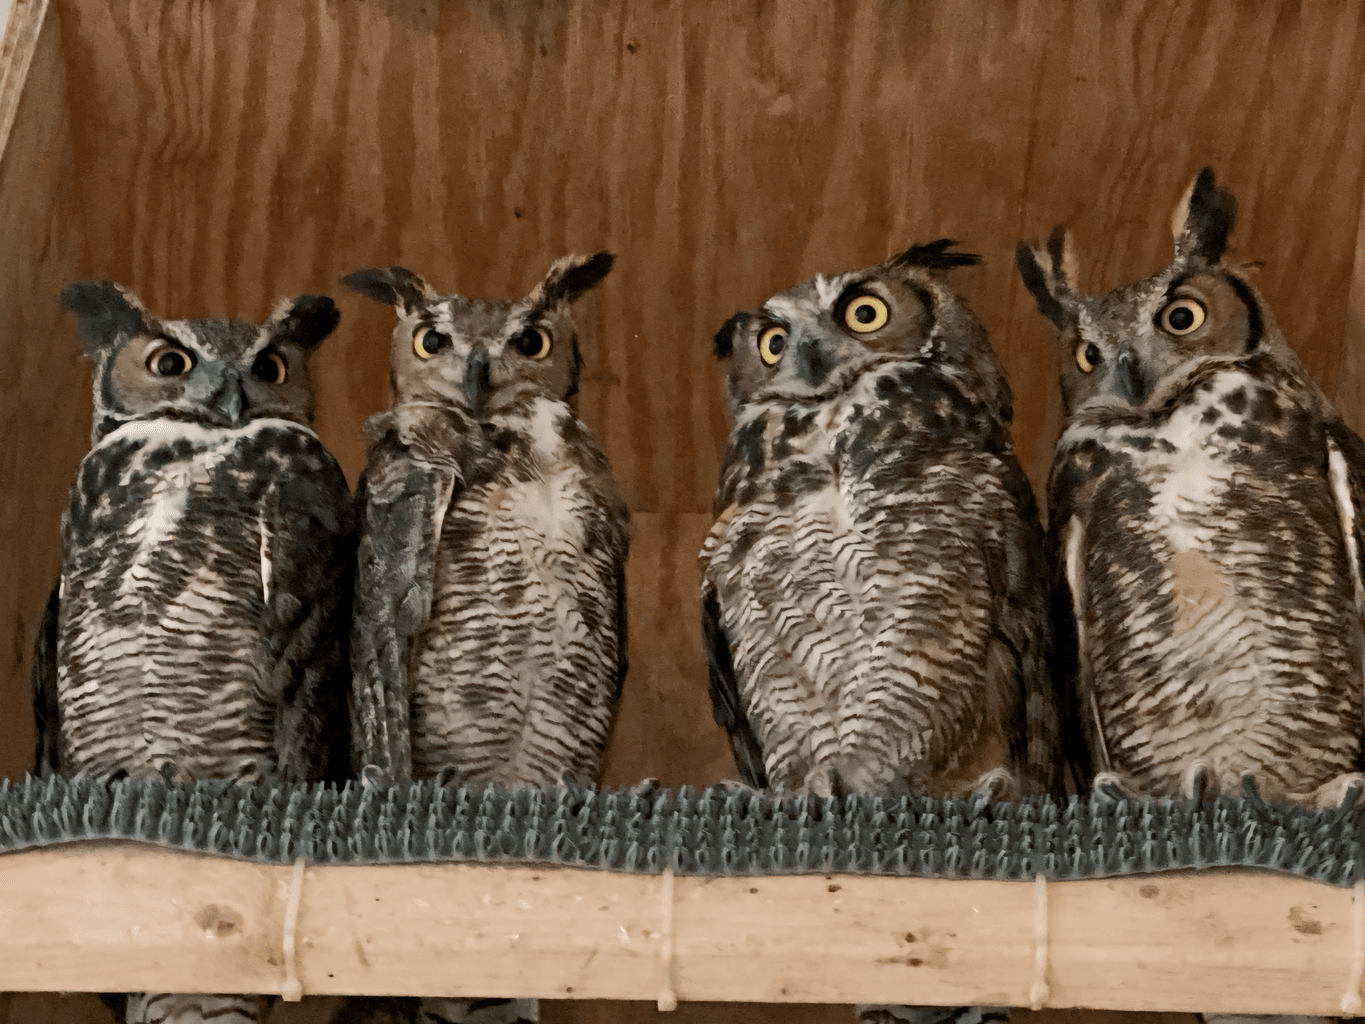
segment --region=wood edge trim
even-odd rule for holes
[[[48,12],[51,0],[13,0],[3,37],[0,41],[0,162],[4,158],[30,68]]]

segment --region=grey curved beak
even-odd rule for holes
[[[241,377],[235,372],[229,371],[224,373],[221,381],[209,399],[209,407],[234,427],[241,427],[245,422],[245,414],[247,410],[247,402]]]
[[[1115,369],[1115,387],[1119,394],[1132,405],[1139,405],[1145,400],[1150,389],[1139,361],[1131,351],[1125,350],[1117,357]]]
[[[490,360],[487,348],[481,344],[474,347],[467,361],[463,384],[463,388],[470,407],[475,415],[479,415],[491,389],[489,371]]]
[[[796,371],[802,380],[812,387],[819,387],[828,376],[834,365],[833,361],[823,349],[818,341],[802,336],[795,342]]]

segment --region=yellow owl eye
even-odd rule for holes
[[[287,379],[287,364],[282,356],[275,351],[267,350],[259,354],[253,363],[252,372],[255,377],[269,384],[278,385],[285,383]]]
[[[769,366],[775,365],[782,357],[788,335],[787,331],[783,327],[772,326],[761,333],[758,344],[760,357],[765,364]]]
[[[528,327],[521,332],[512,339],[512,345],[525,357],[537,360],[542,360],[548,356],[552,348],[551,337],[547,331],[538,327]]]
[[[1076,348],[1075,357],[1078,367],[1085,373],[1090,374],[1102,360],[1102,354],[1098,346],[1093,343],[1083,343]]]
[[[870,295],[863,295],[855,298],[846,307],[844,313],[844,322],[849,329],[857,333],[868,333],[879,329],[887,323],[889,312],[886,303],[876,296]]]
[[[424,326],[418,328],[414,335],[414,350],[417,356],[422,359],[429,359],[450,343],[450,337],[429,327]]]
[[[183,376],[193,368],[195,360],[193,355],[179,346],[171,345],[164,345],[156,348],[147,356],[146,363],[147,369],[158,376],[167,377]]]
[[[1200,303],[1192,299],[1185,298],[1176,300],[1163,308],[1159,316],[1159,324],[1166,331],[1175,335],[1186,335],[1198,329],[1206,321],[1206,311]]]

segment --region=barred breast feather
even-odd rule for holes
[[[1089,737],[1095,769],[1112,772],[1152,796],[1177,791],[1192,763],[1205,762],[1223,791],[1237,791],[1241,775],[1252,772],[1266,797],[1303,800],[1334,779],[1361,769],[1362,630],[1352,549],[1359,543],[1340,513],[1360,500],[1361,442],[1342,426],[1322,422],[1317,397],[1265,353],[1202,368],[1155,411],[1075,417],[1061,439],[1050,488],[1052,540],[1075,625],[1070,639],[1081,722]],[[1344,468],[1340,481],[1333,483],[1333,462]]]
[[[1026,677],[1045,685],[1046,607],[1036,582],[1043,578],[1041,533],[1031,493],[997,412],[930,365],[910,360],[883,364],[822,404],[757,402],[745,407],[730,436],[717,503],[719,518],[702,549],[703,596],[711,615],[713,700],[735,739],[737,760],[749,781],[787,789],[875,789],[908,784],[919,790],[962,791],[985,769],[1025,762]]]
[[[406,685],[400,696],[387,696],[379,682],[370,685],[372,707],[389,709],[370,730],[372,749],[364,757],[393,771],[463,783],[543,783],[557,781],[564,772],[595,779],[618,703],[625,668],[624,569],[629,519],[597,444],[563,402],[537,397],[519,414],[498,414],[482,425],[452,409],[382,414],[366,477],[366,525],[362,542],[356,628],[357,682],[380,679],[385,665],[399,668]],[[421,566],[416,589],[393,570],[400,560]],[[410,750],[402,751],[405,717],[409,723]]]
[[[322,720],[345,691],[336,609],[345,603],[350,525],[349,494],[339,468],[309,429],[283,420],[257,420],[239,429],[219,429],[171,420],[133,422],[110,433],[83,459],[64,523],[64,555],[56,636],[56,711],[60,721],[59,767],[63,774],[121,768],[132,772],[171,771],[178,777],[258,778],[275,772],[299,778],[320,777],[323,758]]]

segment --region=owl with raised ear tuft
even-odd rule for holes
[[[314,780],[345,775],[348,752],[346,635],[353,553],[352,500],[341,470],[310,427],[314,402],[309,357],[339,320],[331,299],[307,295],[282,302],[261,325],[223,319],[165,319],[152,314],[130,291],[111,283],[82,282],[65,289],[61,301],[78,319],[84,354],[95,363],[92,447],[80,465],[62,521],[63,556],[60,579],[48,603],[33,664],[39,772],[67,775],[115,772],[172,779]],[[255,1021],[265,1012],[261,997],[141,993],[126,1000],[129,1021]]]
[[[560,258],[525,298],[492,301],[438,293],[419,276],[399,266],[357,271],[343,279],[348,286],[397,310],[391,350],[392,406],[366,424],[372,445],[361,485],[362,526],[353,630],[354,724],[360,763],[381,779],[439,778],[452,784],[553,784],[564,774],[595,780],[616,713],[626,665],[624,568],[629,538],[628,514],[603,451],[574,411],[581,360],[570,305],[607,275],[614,257],[601,253]]]
[[[732,422],[715,503],[718,518],[701,551],[702,597],[712,700],[717,720],[729,733],[741,777],[751,785],[822,794],[895,790],[957,795],[1004,780],[1037,791],[1061,792],[1051,687],[1043,541],[1033,494],[1014,452],[1009,431],[1012,396],[982,324],[946,282],[947,272],[979,261],[942,240],[914,247],[866,269],[810,279],[730,318],[715,337],[716,356],[729,363],[726,387]]]
[[[1022,277],[1059,337],[1062,391],[1068,418],[1057,446],[1049,487],[1049,542],[1054,555],[1059,668],[1069,694],[1065,732],[1080,775],[1148,796],[1240,793],[1249,779],[1271,800],[1333,805],[1362,783],[1362,617],[1365,612],[1360,563],[1365,495],[1365,446],[1334,410],[1288,345],[1247,266],[1227,256],[1237,203],[1205,167],[1174,210],[1174,257],[1161,271],[1097,297],[1074,288],[1076,259],[1060,226],[1043,246],[1020,243],[1016,257]]]

